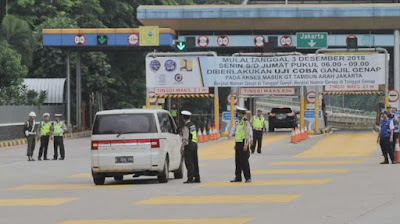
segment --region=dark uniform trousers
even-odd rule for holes
[[[65,153],[63,140],[63,136],[54,136],[54,157],[52,158],[57,159],[58,157],[58,147],[60,147],[60,151],[61,159],[64,159],[65,157]]]
[[[41,136],[40,141],[41,141],[41,145],[40,146],[38,158],[41,158],[43,154],[43,158],[46,159],[47,159],[47,153],[48,147],[50,136]]]
[[[236,142],[235,149],[235,163],[236,167],[235,172],[235,179],[238,180],[242,180],[241,172],[242,173],[243,171],[243,174],[246,180],[251,179],[250,169],[249,160],[248,160],[250,156],[249,150],[243,151],[244,143],[244,139],[243,142]]]
[[[28,135],[27,138],[27,156],[32,158],[33,154],[35,148],[36,140],[36,136],[34,135]]]
[[[193,180],[193,178],[200,181],[199,169],[198,160],[198,147],[197,143],[193,142],[190,142],[189,144],[184,147],[184,158],[187,171],[188,180]]]
[[[262,129],[261,131],[253,129],[253,145],[251,147],[251,151],[254,153],[256,145],[257,143],[257,152],[260,153],[261,153],[262,143],[263,133]]]
[[[391,161],[395,161],[394,156],[394,149],[389,137],[381,137],[380,140],[380,144],[383,155],[385,159],[385,161],[388,161],[388,154],[391,160]]]

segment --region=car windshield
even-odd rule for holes
[[[157,129],[155,121],[155,118],[153,114],[119,114],[117,115],[97,115],[93,128],[93,134],[117,134],[138,133],[157,133]]]
[[[292,113],[292,109],[290,108],[273,108],[271,111],[271,113],[278,114],[283,114]]]

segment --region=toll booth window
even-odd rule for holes
[[[116,134],[139,133],[157,133],[157,130],[154,115],[152,114],[125,114],[121,115],[100,115],[96,116],[95,123],[93,127],[93,134]]]
[[[162,132],[174,133],[173,122],[172,124],[169,115],[165,113],[160,113],[159,115],[158,113],[159,123],[161,131]]]

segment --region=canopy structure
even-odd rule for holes
[[[33,90],[38,93],[42,91],[46,91],[47,96],[45,101],[43,102],[46,104],[61,104],[65,102],[64,97],[64,90],[66,78],[28,78],[24,80],[22,84],[26,86],[28,90]]]
[[[150,98],[213,98],[214,96],[214,94],[157,94],[153,95],[149,95]]]
[[[345,91],[347,92],[341,91],[334,91],[330,92],[326,91],[321,94],[326,95],[383,95],[383,92],[381,91]]]

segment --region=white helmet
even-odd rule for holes
[[[181,112],[182,115],[191,116],[192,115],[191,112],[185,110]]]
[[[50,117],[50,114],[49,113],[45,113],[44,112],[43,117],[47,117],[45,116]]]
[[[32,117],[36,117],[36,113],[32,111],[32,112],[29,113],[29,116]]]

